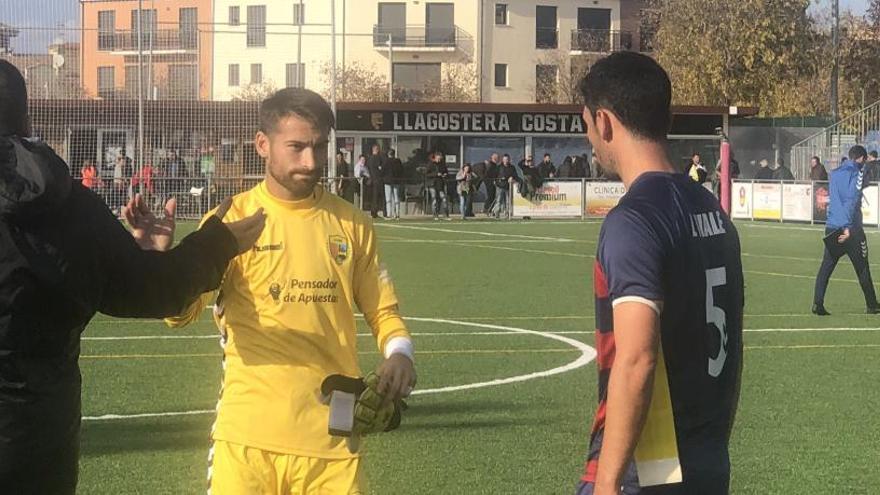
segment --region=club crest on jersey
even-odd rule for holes
[[[331,256],[335,262],[339,265],[346,261],[349,255],[349,246],[346,238],[340,235],[331,235],[329,238],[329,249]]]

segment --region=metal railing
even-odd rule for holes
[[[586,29],[572,30],[571,41],[571,50],[575,51],[597,53],[607,53],[621,51],[629,51],[633,49],[633,35],[630,31]]]
[[[374,25],[373,30],[373,41],[374,47],[387,47],[390,35],[393,48],[455,48],[464,39],[468,38],[465,32],[457,26],[437,27],[425,25],[390,26]]]
[[[847,117],[827,128],[793,145],[791,151],[792,171],[797,179],[809,179],[811,157],[816,156],[832,170],[839,166],[841,158],[847,154],[851,146],[880,140],[880,100]]]
[[[166,30],[146,31],[140,34],[141,45],[144,51],[195,51],[198,47],[198,38],[199,34],[197,30]],[[99,50],[122,52],[134,52],[138,50],[138,31],[117,31],[113,33],[99,33]]]

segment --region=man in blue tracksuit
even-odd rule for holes
[[[848,255],[854,267],[865,298],[868,315],[880,313],[872,280],[868,260],[868,247],[862,223],[861,201],[863,188],[867,186],[868,178],[865,174],[866,148],[858,145],[851,148],[846,161],[830,174],[830,200],[826,225],[826,237],[838,230],[837,244],[826,245],[823,260],[816,279],[812,313],[822,316],[830,315],[824,306],[824,298],[829,280],[838,261],[844,254]]]

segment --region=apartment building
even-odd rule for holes
[[[395,100],[454,100],[458,98],[489,103],[528,103],[567,100],[558,90],[570,84],[594,58],[619,50],[650,50],[650,37],[639,30],[643,0],[594,0],[588,4],[575,0],[492,1],[484,0],[422,1],[335,0],[336,56],[339,79],[337,88],[343,99],[358,99],[357,95],[393,80]],[[214,99],[246,97],[249,87],[260,84],[268,88],[303,86],[327,93],[330,81],[332,1],[325,0],[215,0],[214,5]],[[436,98],[442,84],[444,93]],[[371,87],[351,88],[352,84]]]
[[[80,0],[81,7],[82,45],[81,75],[83,87],[88,96],[101,98],[138,97],[138,65],[142,67],[143,88],[146,99],[212,99],[212,75],[213,34],[211,29],[213,0],[142,0],[143,11],[139,11],[139,2],[135,0]]]

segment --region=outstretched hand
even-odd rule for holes
[[[265,226],[266,218],[263,208],[259,208],[254,214],[241,220],[233,222],[225,223],[226,226],[235,238],[238,245],[238,253],[241,254],[251,249],[259,238]],[[222,221],[232,205],[232,198],[227,198],[219,206],[215,214]]]
[[[177,200],[173,197],[166,202],[162,218],[158,218],[150,209],[141,194],[136,194],[122,209],[122,215],[131,229],[132,235],[137,243],[143,250],[166,251],[170,249],[174,242],[175,222],[175,215]]]

